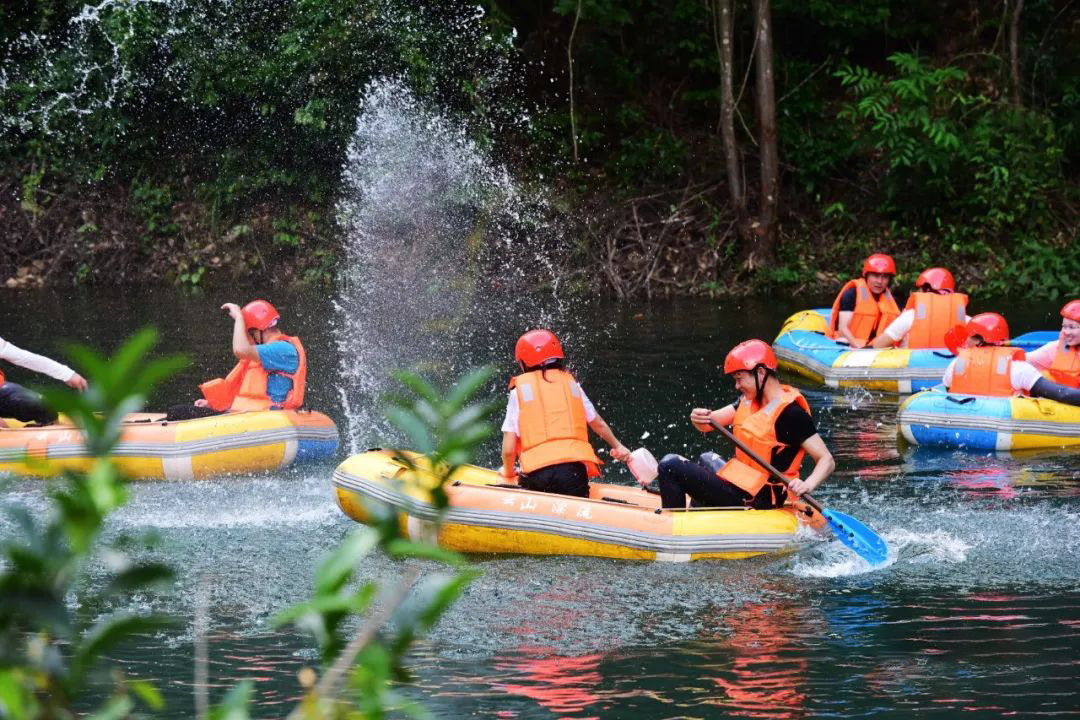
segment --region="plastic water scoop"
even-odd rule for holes
[[[658,463],[650,451],[642,447],[631,452],[626,462],[631,472],[641,485],[646,486],[650,484],[658,475]]]

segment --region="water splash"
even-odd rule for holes
[[[348,435],[352,451],[394,435],[373,412],[376,400],[390,387],[386,376],[392,368],[413,368],[447,381],[473,365],[490,363],[508,369],[513,340],[522,330],[541,325],[554,327],[565,341],[575,334],[569,302],[561,291],[565,245],[558,218],[542,195],[520,188],[508,170],[471,136],[466,126],[418,99],[401,79],[379,79],[368,86],[344,167],[345,191],[338,210],[346,236],[346,262],[339,275],[339,346],[342,359],[340,397],[349,421]]]

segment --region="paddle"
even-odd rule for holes
[[[885,541],[876,533],[858,520],[842,512],[825,508],[807,493],[799,497],[823,516],[840,541],[854,551],[872,565],[882,564],[887,560],[888,550]],[[708,423],[726,437],[774,478],[789,486],[791,481],[753,451],[737,438],[728,429],[710,419]]]

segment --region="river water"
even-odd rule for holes
[[[974,454],[897,446],[894,397],[856,390],[832,392],[793,381],[804,390],[839,468],[816,494],[825,504],[856,516],[884,535],[898,557],[889,567],[867,573],[836,541],[807,539],[796,554],[743,561],[653,564],[573,557],[477,557],[480,576],[410,658],[416,682],[401,688],[439,717],[544,718],[888,717],[1080,715],[1080,500],[1080,452],[1050,451],[1022,455]],[[269,617],[308,595],[314,563],[353,526],[333,503],[329,465],[297,467],[285,473],[190,482],[134,482],[129,503],[108,520],[107,538],[153,532],[159,543],[149,553],[177,569],[175,589],[131,599],[133,608],[162,610],[179,618],[176,628],[133,645],[115,658],[131,675],[156,681],[169,702],[164,717],[192,717],[193,619],[198,594],[208,597],[212,697],[242,678],[256,679],[259,717],[282,717],[300,692],[296,671],[316,661],[313,643],[301,634],[271,630]],[[640,303],[577,302],[567,347],[572,367],[595,404],[627,446],[691,455],[713,447],[685,421],[691,406],[720,406],[734,397],[717,368],[728,347],[750,336],[770,339],[784,318],[805,304],[788,301],[681,301]],[[62,341],[81,341],[105,350],[145,323],[162,330],[160,350],[186,352],[193,365],[161,388],[150,404],[155,409],[193,398],[196,384],[229,368],[230,321],[216,308],[224,301],[245,302],[253,291],[108,290],[0,293],[0,335],[25,348],[60,357]],[[378,381],[357,391],[343,369],[368,356],[365,347],[350,345],[329,292],[275,293],[285,330],[302,335],[310,357],[309,404],[333,416],[343,432],[343,453],[387,441],[375,421]],[[485,348],[429,345],[431,359],[452,366],[491,361],[508,377],[516,322],[511,316]],[[1014,333],[1056,327],[1056,303],[1009,313]],[[45,509],[42,481],[19,479],[6,488],[4,501]],[[365,577],[393,579],[402,565],[376,555],[361,568]],[[411,327],[381,339],[380,358],[410,344]],[[626,469],[608,467],[609,480],[631,483]],[[94,568],[83,590],[100,589],[102,572]],[[495,439],[480,461],[495,463]],[[11,380],[31,380],[11,369]],[[503,376],[490,392],[502,394]]]

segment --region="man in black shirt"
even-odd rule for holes
[[[673,454],[666,455],[659,464],[658,475],[662,505],[666,508],[685,508],[688,494],[697,505],[718,507],[744,505],[762,509],[783,506],[789,492],[799,496],[816,488],[835,469],[835,462],[816,429],[805,400],[797,390],[781,384],[776,375],[777,362],[771,347],[761,340],[749,340],[735,347],[725,359],[724,372],[732,377],[741,396],[737,402],[715,411],[697,407],[690,413],[691,422],[704,433],[713,430],[710,420],[720,425],[733,425],[735,436],[786,476],[786,488],[741,450],[718,470]],[[799,471],[803,455],[808,453],[815,462],[812,473],[800,480]]]

